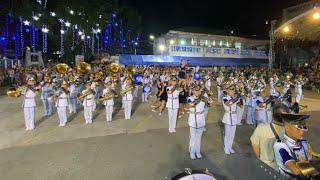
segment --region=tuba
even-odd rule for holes
[[[109,70],[111,73],[112,78],[113,82],[116,82],[118,78],[118,74],[119,74],[121,69],[120,65],[116,63],[112,63],[109,68]]]
[[[77,73],[81,74],[82,75],[88,74],[91,70],[91,65],[85,62],[82,62],[78,64],[76,68],[77,69]]]
[[[68,73],[69,66],[68,65],[63,63],[61,63],[57,64],[54,68],[54,69],[56,73],[64,75]]]
[[[125,69],[125,73],[129,76],[132,77],[133,74],[135,74],[136,70],[134,66],[129,66]]]

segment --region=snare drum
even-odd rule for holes
[[[215,180],[217,179],[212,176],[213,175],[208,174],[203,171],[197,170],[192,170],[191,174],[187,172],[184,172],[177,175],[170,180]]]

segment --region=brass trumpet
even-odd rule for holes
[[[21,93],[26,91],[27,89],[27,87],[25,86],[21,86],[17,88],[14,88],[16,87],[10,88],[7,90],[7,96],[12,97],[18,97],[22,94]]]

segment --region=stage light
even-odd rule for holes
[[[27,20],[26,20],[22,22],[25,24],[23,25],[29,26],[30,24],[31,23]]]
[[[183,45],[187,44],[186,43],[186,42],[183,38],[181,41],[180,39],[180,44]]]
[[[98,28],[96,31],[98,32],[96,33],[101,33],[101,29]]]
[[[68,12],[72,15],[74,15],[74,11],[72,10],[71,10]]]
[[[169,41],[170,45],[172,45],[176,42],[172,39]]]
[[[71,25],[71,23],[67,21],[68,22],[65,22],[66,27],[70,27]]]
[[[317,12],[313,14],[313,19],[316,20],[320,19],[320,12]]]
[[[138,44],[138,42],[133,43],[137,46]]]
[[[234,32],[235,31],[231,30],[231,34],[234,34]]]
[[[43,28],[42,29],[43,34],[44,33],[48,33],[49,31],[49,29],[45,27]]]
[[[60,31],[60,32],[62,35],[66,33],[65,32],[62,28]]]
[[[99,19],[103,18],[102,17],[102,15],[99,15]]]
[[[33,16],[33,19],[36,21],[40,20],[39,19],[39,17],[37,16]]]
[[[155,38],[155,36],[154,35],[150,35],[149,38],[150,40],[154,40]]]
[[[53,17],[57,16],[56,15],[56,13],[54,12],[50,12],[50,15]]]
[[[265,21],[265,24],[268,25],[270,23],[267,21]]]
[[[283,32],[286,33],[290,32],[290,28],[287,26],[286,26],[283,28]]]
[[[161,52],[165,50],[166,46],[165,48],[165,45],[161,44],[158,46],[158,48]]]

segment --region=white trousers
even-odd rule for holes
[[[123,102],[124,107],[125,119],[128,120],[131,118],[131,113],[132,105],[132,101],[130,100],[131,101],[125,100]]]
[[[35,107],[25,107],[24,110],[24,117],[26,130],[31,130],[35,128],[34,122],[35,120]]]
[[[243,105],[242,109],[240,106],[237,106],[237,116],[239,124],[240,124],[243,117],[244,111],[245,106]]]
[[[84,116],[86,124],[90,124],[92,123],[93,113],[93,106],[84,106]]]
[[[189,142],[189,150],[190,154],[194,155],[199,154],[200,154],[201,150],[201,142],[202,136],[204,129],[205,128],[201,128],[195,129],[197,128],[190,127]]]
[[[70,98],[69,101],[69,113],[76,113],[77,105],[77,99],[75,98]]]
[[[57,111],[59,120],[59,125],[61,126],[65,126],[67,122],[67,107],[57,107]]]
[[[225,152],[230,152],[230,151],[232,148],[232,146],[234,139],[236,129],[236,125],[234,125],[224,124],[225,129],[224,138],[224,148]]]
[[[150,93],[142,93],[142,102],[147,102],[149,94]]]
[[[247,106],[246,119],[247,124],[251,125],[254,124],[254,116],[255,108],[254,108],[251,106]]]
[[[169,124],[169,130],[170,134],[171,132],[175,132],[176,124],[177,119],[178,109],[168,108],[168,112]]]
[[[296,94],[296,98],[295,98],[297,103],[299,104],[302,98],[302,94],[298,93]]]
[[[217,99],[218,97],[218,102],[222,102],[222,92],[220,88],[217,88],[217,92],[218,96]]]
[[[105,106],[106,116],[106,120],[107,122],[111,122],[112,120],[113,106],[109,105],[111,106]]]

